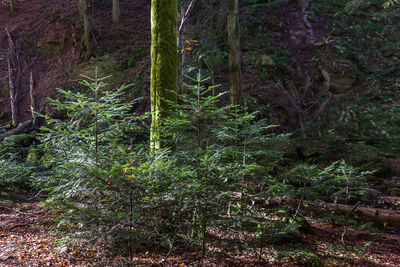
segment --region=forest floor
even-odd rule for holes
[[[54,213],[46,208],[44,204],[36,199],[32,193],[18,192],[20,200],[16,202],[0,201],[0,266],[135,266],[319,266],[317,265],[305,265],[314,263],[315,255],[321,260],[324,266],[400,266],[400,233],[395,229],[391,231],[368,227],[364,229],[353,225],[348,227],[337,222],[318,220],[310,220],[313,230],[313,234],[302,234],[302,242],[298,244],[285,244],[278,246],[266,246],[262,249],[245,249],[239,252],[237,251],[223,252],[223,250],[213,248],[214,244],[208,244],[206,256],[201,258],[201,252],[179,248],[174,248],[172,252],[148,250],[136,251],[132,256],[131,260],[103,247],[91,247],[79,245],[67,246],[62,242],[62,236],[54,231]],[[341,237],[347,227],[344,237],[345,246]]]

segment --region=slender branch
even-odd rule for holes
[[[185,13],[183,19],[182,17],[181,22],[178,31],[178,49],[180,50],[182,47],[182,35],[184,28],[184,27],[188,20],[188,18],[195,5],[197,1],[198,0],[191,0],[191,1]]]

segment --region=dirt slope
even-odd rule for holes
[[[19,110],[19,120],[24,121],[30,117],[29,78],[29,73],[32,72],[35,83],[35,96],[38,109],[45,113],[45,98],[54,94],[56,87],[69,88],[79,79],[79,74],[85,72],[78,69],[83,64],[79,57],[80,44],[80,37],[82,33],[82,22],[77,13],[77,0],[66,1],[60,0],[31,0],[29,1],[16,1],[16,17],[10,17],[8,3],[4,1],[0,2],[0,121],[9,120],[8,87],[8,71],[6,59],[8,48],[8,39],[5,28],[7,28],[13,40],[16,44],[20,59],[19,63],[21,69],[18,104]],[[140,40],[141,44],[140,49],[146,51],[149,46],[150,35],[149,22],[150,8],[149,1],[143,0],[136,1],[121,1],[121,25],[111,25],[111,1],[98,1],[93,10],[93,39],[92,43],[96,52],[96,57],[111,53],[121,61],[127,60],[133,56],[132,51],[126,46],[133,45],[135,40]],[[126,75],[132,76],[141,71],[141,67],[147,68],[148,64],[139,61],[135,67],[127,70]],[[117,67],[127,67],[122,65]]]

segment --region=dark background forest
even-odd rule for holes
[[[172,61],[153,61],[157,48],[151,26],[158,17],[150,15],[158,0],[70,0],[7,0],[0,2],[0,266],[340,266],[400,266],[400,3],[395,0],[240,0],[235,13],[230,11],[231,0],[179,0],[176,8],[177,26],[171,30],[179,40],[175,52],[177,63],[169,76],[178,85],[163,93],[171,97],[160,104],[163,108],[159,115],[154,110],[156,89],[153,70]],[[236,34],[230,30],[236,13],[239,29]],[[171,21],[165,20],[158,24],[167,28]],[[154,123],[156,113],[160,120]]]

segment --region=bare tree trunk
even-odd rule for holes
[[[184,75],[184,66],[186,58],[185,51],[185,44],[181,41],[186,39],[185,33],[184,29],[180,34],[178,29],[178,50],[180,55],[178,65],[178,88],[180,89],[180,93],[182,94],[186,94],[186,90],[183,85]],[[181,22],[184,18],[185,14],[185,9],[184,9],[182,4],[181,3],[180,12]]]
[[[182,5],[180,9],[181,21],[179,25],[178,32],[178,50],[180,51],[181,59],[180,57],[179,68],[178,87],[181,88],[183,94],[187,93],[186,92],[183,87],[184,71],[184,67],[186,56],[185,50],[185,46],[182,40],[186,40],[184,28],[188,20],[188,18],[195,5],[197,1],[198,0],[191,0],[188,7],[187,6],[186,12]]]
[[[18,47],[13,41],[7,28],[5,26],[5,30],[8,37],[9,49],[8,47],[7,58],[8,73],[9,79],[10,101],[11,109],[12,123],[18,123],[17,110],[17,104],[18,94],[20,75],[20,69],[18,51]]]
[[[17,94],[14,86],[13,77],[13,70],[11,65],[11,61],[8,57],[7,59],[8,71],[9,80],[9,84],[10,102],[11,112],[12,122],[13,124],[17,123],[17,113],[16,100]]]
[[[120,21],[120,1],[118,0],[113,0],[112,18],[112,22],[115,24],[119,23]]]
[[[79,0],[78,5],[80,19],[81,18],[85,17],[84,16],[84,1],[87,1],[85,0]]]
[[[89,0],[82,0],[83,8],[84,29],[84,34],[83,43],[89,55],[90,53],[90,46],[91,28],[91,18],[90,16],[87,1]]]
[[[230,100],[232,105],[237,105],[241,104],[243,100],[242,93],[242,80],[241,67],[240,56],[241,58],[240,41],[239,25],[238,16],[238,0],[226,0],[228,13],[227,16],[228,36],[229,54],[229,68],[230,90]]]

